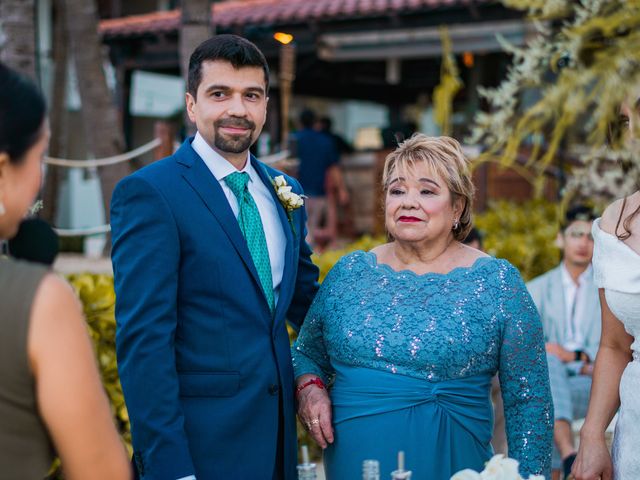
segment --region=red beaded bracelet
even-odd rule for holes
[[[298,386],[297,387],[295,392],[296,398],[302,390],[307,387],[311,385],[315,385],[319,388],[321,389],[325,389],[326,388],[324,383],[319,377],[315,377]]]

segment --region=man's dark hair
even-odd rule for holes
[[[564,231],[571,224],[576,221],[587,221],[587,222],[595,220],[597,216],[591,207],[584,205],[576,205],[566,211],[564,219],[561,226],[561,230]]]
[[[239,69],[243,67],[257,67],[262,68],[265,77],[266,91],[268,91],[269,83],[269,70],[267,62],[263,54],[253,43],[246,39],[236,35],[228,34],[214,36],[200,44],[194,51],[190,57],[187,87],[188,92],[195,98],[202,75],[202,63],[208,61],[228,61],[234,68]]]
[[[309,109],[306,109],[301,112],[299,119],[300,117],[300,122],[304,128],[312,128],[314,125],[316,119],[316,115],[313,111]]]

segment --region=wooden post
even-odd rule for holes
[[[281,116],[281,148],[285,148],[288,144],[289,132],[289,111],[293,82],[295,78],[295,54],[296,56],[295,46],[292,42],[287,44],[282,44],[280,48],[280,67],[279,76],[281,104],[280,112]]]
[[[173,154],[174,132],[173,126],[170,122],[164,121],[157,121],[154,125],[154,136],[161,139],[161,144],[153,150],[153,154],[154,162]]]

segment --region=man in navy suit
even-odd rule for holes
[[[285,319],[298,329],[317,290],[318,271],[310,260],[311,250],[305,242],[305,212],[300,203],[301,188],[295,180],[257,161],[249,152],[265,122],[268,97],[268,68],[264,56],[250,41],[233,35],[219,35],[202,43],[191,55],[186,100],[188,114],[199,130],[175,154],[138,171],[120,182],[114,192],[111,208],[117,327],[116,339],[119,371],[131,422],[135,464],[139,477],[146,480],[212,479],[295,479],[296,439],[292,366]]]

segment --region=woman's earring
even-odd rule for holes
[[[455,221],[454,219],[453,230],[457,230],[459,226],[459,221],[456,219]]]

